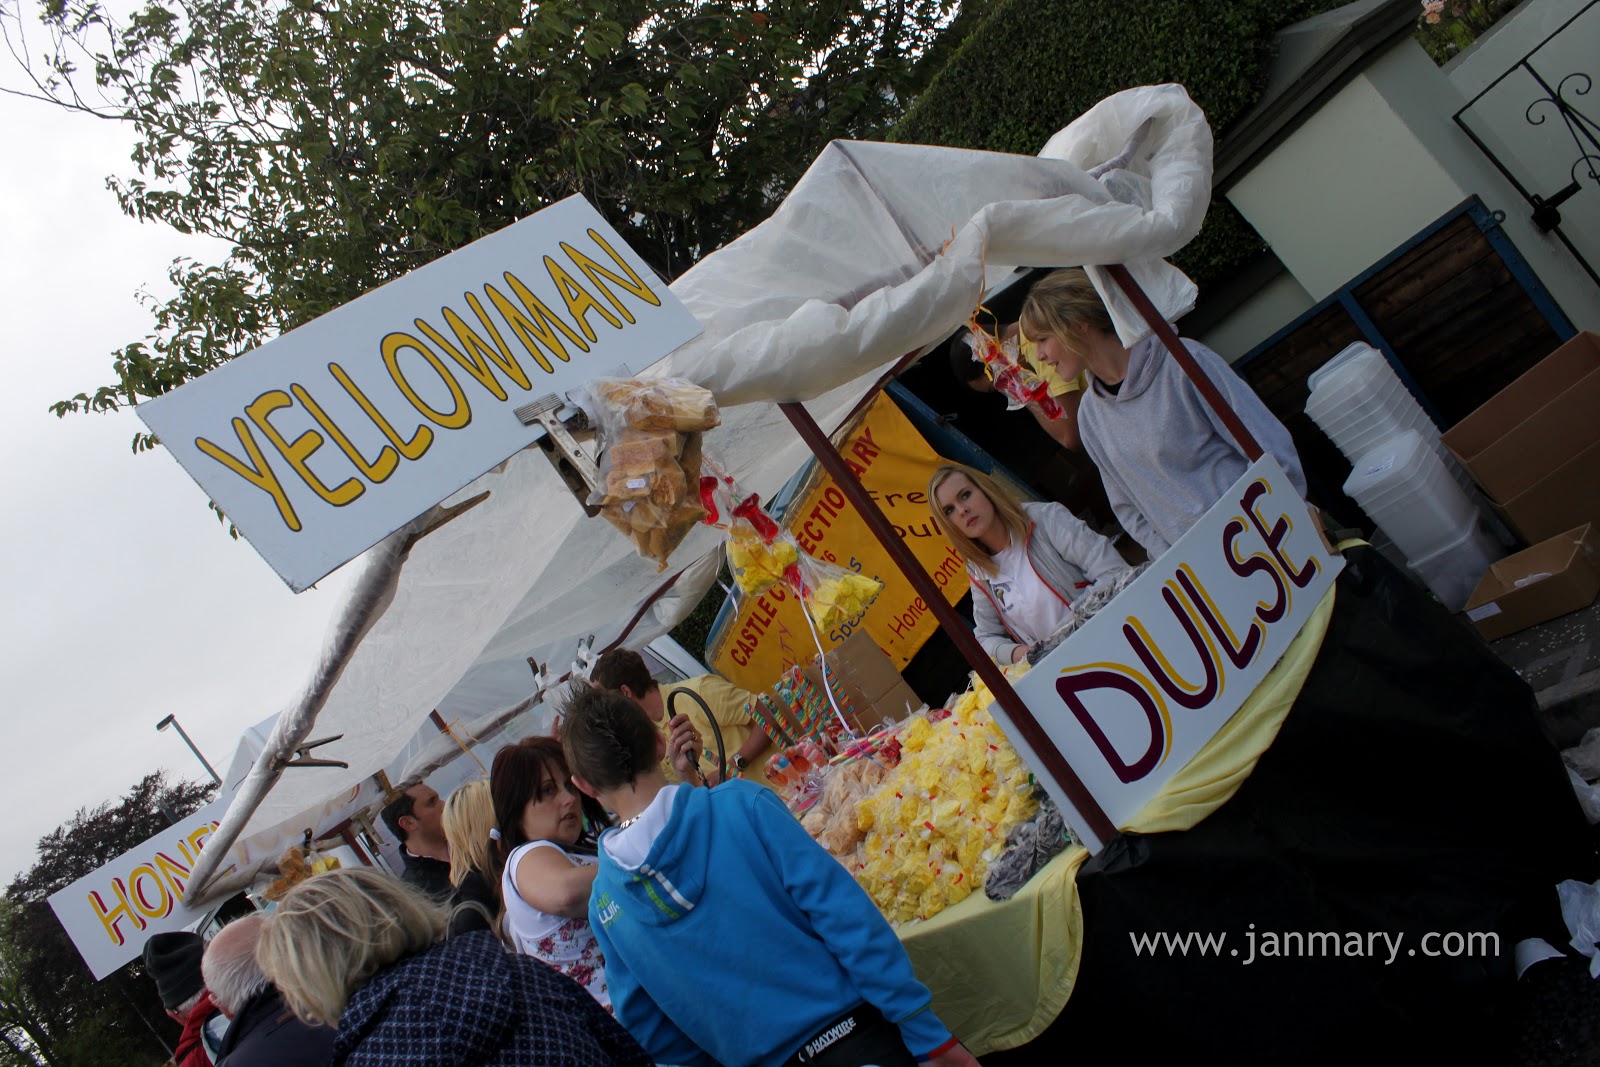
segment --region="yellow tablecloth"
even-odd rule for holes
[[[1009,900],[995,902],[978,893],[928,919],[899,928],[900,936],[918,976],[933,991],[933,1007],[943,1023],[976,1055],[1023,1044],[1042,1032],[1065,1005],[1078,971],[1083,916],[1075,884],[1076,872],[1089,857],[1087,850],[1075,844],[1035,875]]]
[[[975,1055],[1021,1045],[1039,1035],[1065,1007],[1078,972],[1083,915],[1074,879],[1090,853],[1075,844],[1040,871],[1010,900],[995,903],[978,892],[932,918],[899,928],[899,934],[919,977],[932,989],[934,1010]],[[1273,741],[1317,656],[1333,609],[1335,590],[1331,588],[1287,651],[1243,705],[1193,759],[1180,770],[1125,829],[1146,834],[1190,829],[1231,797]]]

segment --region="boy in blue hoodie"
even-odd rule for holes
[[[640,707],[618,694],[588,687],[576,693],[564,711],[563,741],[575,786],[616,813],[621,823],[600,837],[599,869],[590,900],[590,920],[605,958],[615,1015],[660,1063],[709,1067],[911,1067],[977,1067],[977,1062],[940,1023],[896,936],[852,876],[810,838],[771,790],[737,779],[706,790],[668,784],[660,767],[663,741]]]

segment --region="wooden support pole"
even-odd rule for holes
[[[1249,462],[1253,463],[1262,456],[1263,450],[1196,361],[1171,326],[1124,266],[1115,264],[1102,267],[1122,290],[1196,387],[1207,404],[1217,415],[1235,439]]]
[[[1021,735],[1103,846],[1118,834],[1115,827],[1009,683],[995,662],[983,651],[974,634],[946,600],[941,590],[898,535],[828,438],[801,403],[791,402],[779,405],[823,467],[847,498],[987,687]]]
[[[340,831],[340,836],[356,853],[359,858],[368,866],[377,866],[362,846],[356,834],[350,825],[350,820],[346,820]]]

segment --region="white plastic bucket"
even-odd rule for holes
[[[1308,378],[1313,387],[1305,406],[1306,413],[1354,465],[1367,453],[1407,430],[1420,434],[1445,466],[1453,481],[1461,488],[1470,492],[1474,482],[1441,442],[1439,428],[1419,404],[1380,352],[1362,343],[1350,346]]]
[[[1315,391],[1322,380],[1344,365],[1352,358],[1362,353],[1377,351],[1365,342],[1359,341],[1353,343],[1342,350],[1330,360],[1315,371],[1308,378],[1308,384],[1311,390]]]
[[[1481,522],[1475,521],[1456,538],[1429,555],[1411,561],[1409,567],[1452,613],[1461,611],[1490,565],[1504,555],[1504,549]]]
[[[1411,561],[1425,557],[1456,540],[1480,518],[1475,504],[1453,479],[1451,473],[1420,434],[1408,430],[1363,455],[1342,487],[1345,494],[1355,500]]]

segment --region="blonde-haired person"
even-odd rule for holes
[[[492,798],[488,780],[478,779],[464,784],[453,791],[443,807],[442,824],[450,852],[450,882],[453,888],[449,903],[448,936],[453,937],[472,930],[484,930],[497,933],[500,905],[491,857],[492,835],[496,832]]]
[[[1052,272],[1033,286],[1021,310],[1020,328],[1034,343],[1038,358],[1065,374],[1082,365],[1091,379],[1078,408],[1078,429],[1085,449],[1098,468],[1112,508],[1124,528],[1155,560],[1193,526],[1243,474],[1249,464],[1235,439],[1157,337],[1151,336],[1128,349],[1120,343],[1106,308],[1085,271],[1073,267]],[[1183,339],[1196,362],[1264,450],[1277,460],[1300,495],[1307,489],[1298,455],[1288,431],[1218,354],[1196,341]]]
[[[308,1024],[337,1026],[332,1062],[349,1067],[387,1067],[424,1062],[463,1067],[542,1067],[549,1064],[646,1066],[652,1062],[630,1035],[576,983],[534,959],[510,953],[490,934],[479,931],[442,942],[447,914],[427,897],[391,876],[366,867],[318,874],[294,887],[265,921],[257,947],[258,960],[296,1016]]]
[[[1022,502],[990,476],[966,465],[946,464],[932,473],[927,494],[935,521],[962,559],[976,591],[973,604],[975,634],[985,651],[1001,665],[1023,661],[1032,647],[1047,639],[1065,622],[1070,604],[1093,585],[1127,567],[1108,539],[1094,532],[1059,502]]]

